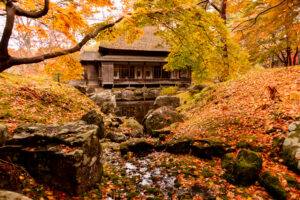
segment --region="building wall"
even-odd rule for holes
[[[162,66],[162,63],[146,63],[142,62],[138,63],[120,62],[90,62],[88,63],[84,63],[85,70],[86,74],[85,75],[87,79],[87,86],[91,88],[102,87],[105,85],[110,85],[115,86],[113,85],[140,84],[174,84],[183,81],[185,84],[189,82],[188,78],[190,77],[190,70],[180,71],[176,71],[170,72],[170,78],[163,78],[162,73],[160,78],[154,78],[154,67]],[[129,70],[128,75],[131,74],[127,78],[121,77],[121,70],[124,77],[124,71],[119,69],[124,67]]]
[[[87,75],[86,73],[87,79],[87,86],[90,87],[97,87],[99,86],[98,81],[98,69],[94,63],[88,63],[84,65]]]

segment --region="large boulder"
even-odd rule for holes
[[[30,124],[19,127],[18,131],[12,139],[8,140],[6,146],[0,148],[0,159],[10,159],[14,163],[23,166],[37,182],[55,187],[57,189],[76,195],[81,194],[86,191],[97,182],[98,182],[102,175],[101,148],[97,135],[99,131],[99,127],[95,125],[88,125],[83,120],[78,122],[66,123],[59,125],[40,125]]]
[[[186,154],[190,153],[199,158],[204,158],[211,159],[214,157],[222,157],[225,153],[229,152],[229,146],[224,143],[217,141],[201,139],[195,139],[187,137],[184,137],[180,138],[168,141],[166,145],[166,151],[171,153],[178,154]]]
[[[4,145],[5,145],[6,141],[8,138],[8,130],[6,126],[1,124],[0,125],[0,147]]]
[[[235,160],[233,156],[225,154],[223,161],[222,159],[222,167],[226,169],[226,174],[225,172],[224,176],[228,181],[238,185],[245,186],[249,186],[253,184],[258,178],[258,175],[262,168],[262,157],[256,153],[248,150],[244,149],[240,150]]]
[[[111,140],[113,142],[119,143],[123,142],[127,140],[127,136],[121,132],[113,131],[109,131],[111,130],[107,131],[106,138]]]
[[[191,95],[193,95],[200,92],[205,88],[209,86],[207,85],[194,85],[190,87],[189,86],[188,90]]]
[[[295,171],[300,172],[300,121],[296,121],[289,125],[288,130],[289,128],[289,132],[283,143],[282,151],[282,155],[285,162],[287,166],[288,166]]]
[[[21,194],[15,192],[3,190],[0,190],[0,199],[3,200],[31,200],[31,198],[29,198]]]
[[[115,97],[112,93],[111,90],[103,90],[101,91],[96,93],[91,96],[90,99],[96,103],[101,109],[101,111],[107,114],[109,113],[113,113],[116,107],[116,101]]]
[[[154,110],[150,110],[144,119],[144,125],[145,129],[148,134],[152,134],[153,129],[154,130],[158,130],[170,125],[176,122],[183,122],[183,118],[176,110],[172,108],[167,106],[163,106]]]
[[[130,90],[126,90],[128,89],[122,91],[122,100],[129,101],[131,101],[135,100],[134,95],[134,91]]]
[[[148,88],[144,90],[144,98],[147,100],[152,100],[156,98],[158,95],[159,97],[160,91],[160,89],[156,89],[150,88],[148,90]]]
[[[290,195],[289,194],[281,185],[278,177],[272,175],[272,172],[268,171],[266,171],[261,174],[259,178],[259,182],[263,188],[264,187],[267,191],[268,193],[274,197],[274,199],[283,200],[288,199],[286,198]]]
[[[138,122],[133,118],[128,118],[130,119],[125,119],[123,123],[120,127],[121,130],[122,128],[122,132],[123,132],[127,135],[133,137],[142,137],[144,134],[144,127]]]
[[[120,144],[120,150],[122,154],[125,154],[130,151],[138,154],[146,154],[151,152],[154,151],[157,146],[158,140],[156,139],[135,138],[134,138]]]
[[[176,108],[180,106],[180,101],[179,97],[171,96],[159,96],[155,99],[154,106],[154,107],[158,108],[159,107],[166,106],[170,106],[174,108]]]
[[[98,126],[99,127],[97,135],[99,139],[105,138],[104,137],[104,132],[105,130],[103,118],[101,114],[97,113],[96,109],[91,111],[82,116],[81,120],[85,121],[86,122],[88,123],[86,124],[93,124]]]

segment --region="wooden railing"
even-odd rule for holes
[[[144,83],[151,82],[167,81],[172,82],[189,82],[192,80],[189,78],[183,78],[177,79],[163,78],[159,78],[143,79],[128,78],[122,79],[114,79],[114,83],[129,82],[146,82]]]

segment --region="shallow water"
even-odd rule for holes
[[[143,120],[145,115],[147,114],[149,110],[153,108],[153,105],[154,101],[118,101],[117,104],[116,115],[119,116],[134,117],[140,123],[142,123]]]

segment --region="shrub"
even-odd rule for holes
[[[160,91],[160,95],[164,95],[171,96],[176,94],[179,89],[177,86],[169,86],[171,87],[166,87],[162,88],[161,93]]]

